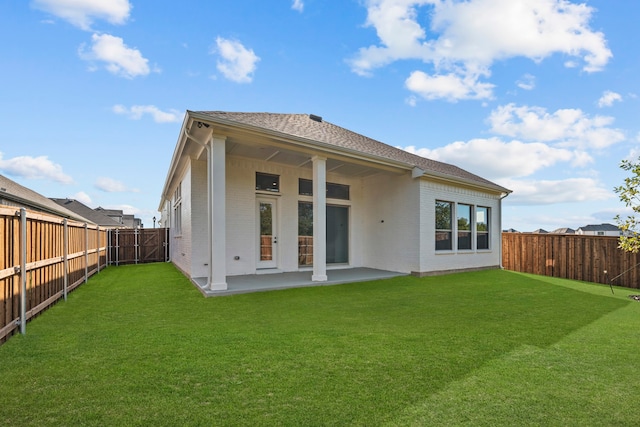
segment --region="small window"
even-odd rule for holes
[[[328,182],[326,184],[326,197],[334,199],[349,200],[350,198],[350,187],[347,185]],[[303,179],[299,179],[299,195],[308,196],[313,196],[313,183],[311,180]]]
[[[299,195],[309,196],[313,196],[312,182],[311,180],[303,179],[299,179]]]
[[[452,250],[452,225],[453,203],[442,201],[436,201],[435,208],[435,242],[436,250]]]
[[[457,204],[457,232],[458,240],[457,244],[458,250],[472,250],[471,221],[471,216],[472,208],[470,205],[462,204]]]
[[[345,200],[349,200],[349,186],[347,185],[331,183],[327,183],[327,198],[340,199]]]
[[[275,192],[279,192],[279,175],[275,175],[256,172],[256,190]]]
[[[480,206],[476,208],[476,234],[477,246],[476,246],[478,250],[489,249],[489,215],[490,211],[488,207],[480,207]]]

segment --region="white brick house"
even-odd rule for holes
[[[510,191],[460,168],[414,155],[329,123],[314,115],[257,113],[187,112],[170,165],[160,202],[161,222],[170,227],[172,262],[191,279],[207,277],[207,287],[212,290],[227,290],[226,277],[274,272],[308,271],[314,281],[326,281],[328,268],[366,267],[420,275],[448,271],[499,267],[501,262],[501,201]]]

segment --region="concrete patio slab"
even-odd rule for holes
[[[383,279],[407,275],[408,274],[389,271],[367,268],[348,268],[346,269],[327,270],[328,280],[325,282],[315,282],[311,280],[312,272],[310,271],[247,275],[237,276],[227,276],[228,290],[214,291],[206,288],[207,278],[193,278],[193,282],[206,297],[221,296],[246,293],[277,290],[313,286],[324,286]]]

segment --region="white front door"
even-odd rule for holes
[[[266,268],[277,268],[278,245],[277,214],[277,206],[276,199],[266,198],[257,198],[257,218],[258,222],[257,233],[258,241],[257,268],[261,269]]]

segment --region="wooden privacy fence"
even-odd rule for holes
[[[0,344],[19,328],[21,333],[25,333],[27,321],[62,298],[66,299],[67,293],[88,280],[90,276],[98,272],[106,266],[106,232],[97,226],[64,219],[57,217],[14,207],[0,206]]]
[[[141,229],[119,229],[109,230],[108,235],[109,248],[108,251],[108,261],[109,265],[116,265],[133,264],[155,262],[165,262],[169,260],[169,229],[165,228],[159,228],[149,229],[143,228]]]
[[[632,288],[640,288],[640,254],[634,254],[618,249],[618,237],[524,233],[502,233],[502,262],[505,269],[515,271],[562,278],[606,284],[611,284]]]

